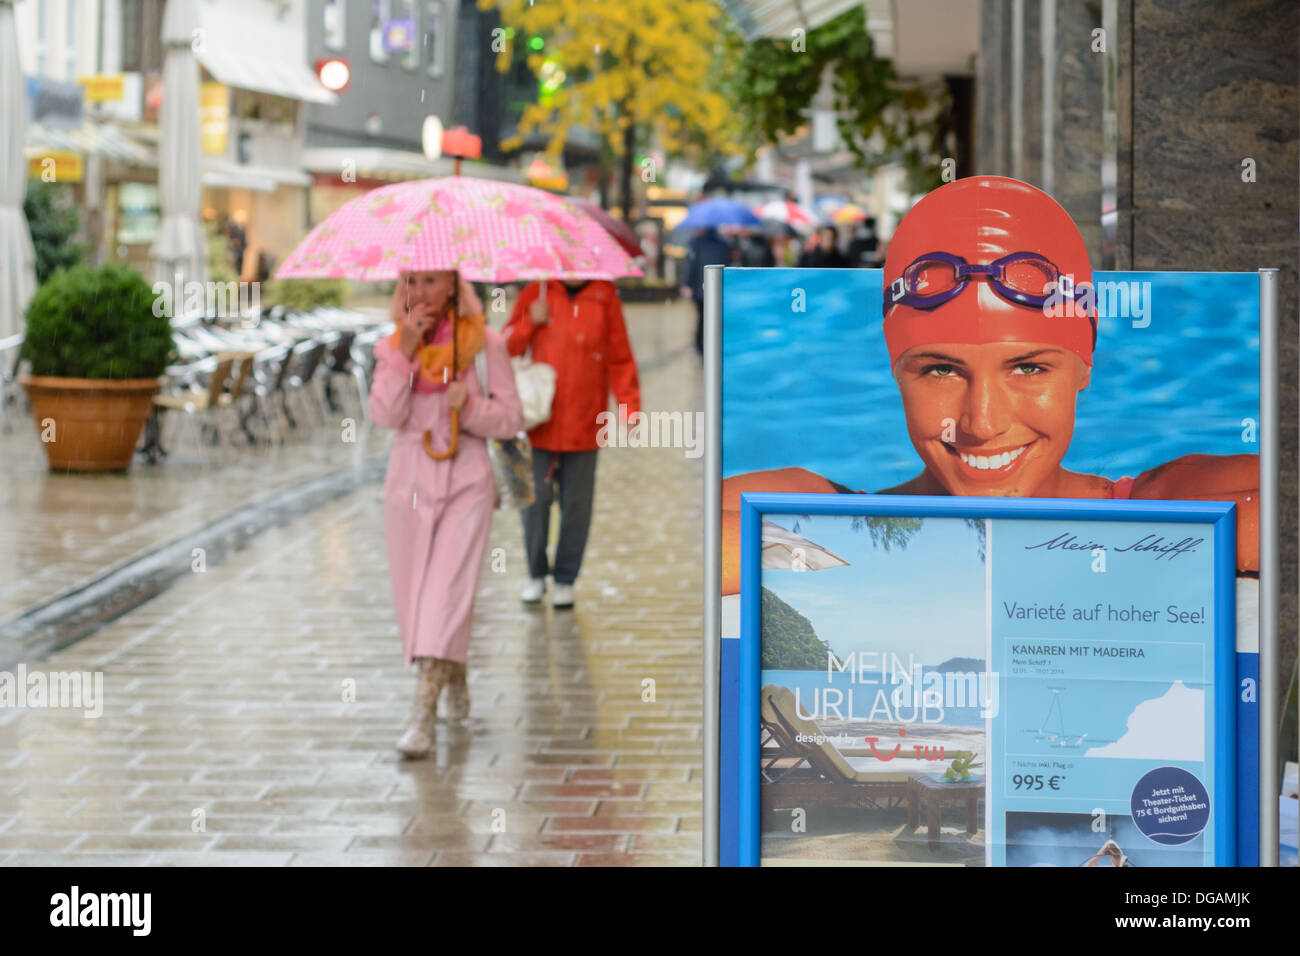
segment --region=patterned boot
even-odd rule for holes
[[[395,746],[403,758],[416,759],[425,757],[433,747],[436,740],[436,711],[438,696],[450,677],[453,662],[435,658],[417,658],[418,671],[414,705],[410,724]]]
[[[448,686],[448,713],[451,718],[463,721],[468,718],[470,709],[470,697],[467,684],[467,668],[464,662],[454,662],[451,676]]]

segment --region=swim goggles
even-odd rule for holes
[[[931,252],[915,259],[886,290],[882,310],[887,316],[890,309],[899,305],[925,310],[937,308],[961,294],[973,278],[986,278],[995,293],[1014,304],[1040,309],[1053,300],[1069,299],[1073,301],[1087,286],[1075,286],[1072,276],[1061,274],[1058,268],[1044,256],[1030,252],[1010,253],[986,265],[970,264],[960,256],[944,252]]]

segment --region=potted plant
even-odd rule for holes
[[[27,307],[25,336],[20,357],[31,362],[30,373],[21,378],[52,471],[120,471],[128,469],[162,375],[176,354],[168,316],[154,307],[156,296],[139,272],[124,266],[91,267],[82,265],[55,273],[37,292]]]

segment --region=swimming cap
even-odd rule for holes
[[[1014,252],[1033,252],[1049,258],[1063,276],[1071,276],[1076,286],[1093,281],[1086,246],[1070,215],[1047,194],[1028,184],[1004,177],[979,176],[955,180],[929,193],[906,214],[890,242],[884,268],[884,294],[914,260],[931,252],[944,252],[963,257],[969,264],[987,264]],[[1072,351],[1091,367],[1095,335],[1095,306],[1085,300],[1077,306],[1066,298],[1058,316],[1046,315],[1042,309],[1015,304],[999,296],[984,279],[974,278],[958,296],[930,311],[900,304],[890,308],[883,325],[892,366],[905,351],[919,345],[943,343],[978,344],[1019,341],[1052,344]]]

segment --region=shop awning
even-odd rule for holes
[[[432,162],[420,153],[383,148],[323,147],[310,147],[302,150],[303,165],[312,172],[339,175],[342,170],[349,170],[359,179],[380,179],[396,181],[453,175],[454,161],[446,156]],[[486,178],[516,183],[522,182],[522,171],[516,168],[476,162],[463,162],[461,172],[465,177]]]
[[[306,187],[312,184],[311,175],[300,169],[235,164],[212,157],[204,157],[201,184],[206,187],[244,189],[266,192],[273,192],[282,185]]]
[[[833,19],[851,8],[863,5],[864,0],[722,0],[723,5],[743,34],[746,41],[751,42],[761,37],[791,39],[793,29],[811,30]]]
[[[246,51],[212,43],[206,43],[194,53],[201,65],[219,82],[231,87],[256,91],[312,103],[332,104],[338,101],[337,95],[325,89],[311,70],[304,64],[263,57]]]
[[[29,125],[27,129],[25,154],[28,159],[37,158],[49,152],[68,152],[97,156],[135,165],[157,166],[157,159],[154,151],[122,133],[114,126],[88,122],[79,130],[52,130],[36,124]]]

